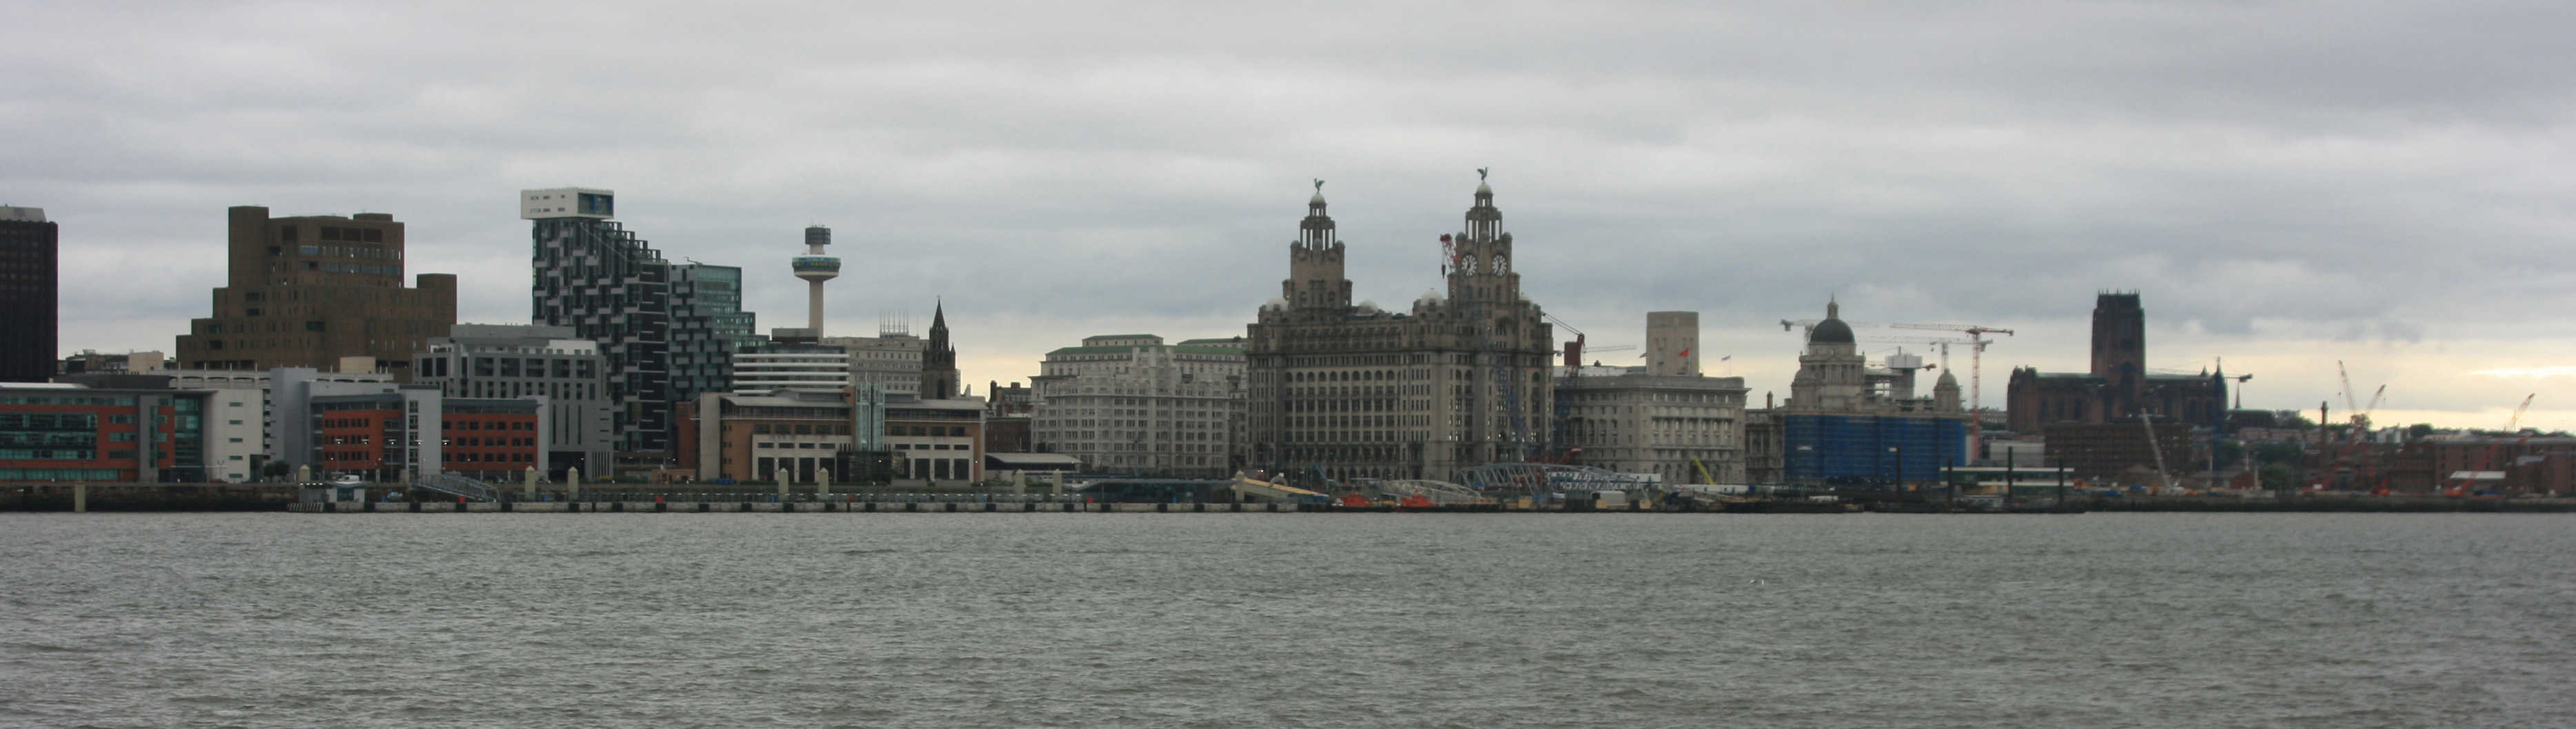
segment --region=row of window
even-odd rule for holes
[[[81,461],[95,460],[98,452],[92,449],[40,448],[0,448],[0,460],[36,460]],[[125,458],[133,458],[133,451],[123,451]]]
[[[61,468],[0,468],[0,481],[90,480],[121,480],[127,472],[116,469]]]
[[[318,232],[321,240],[328,241],[373,242],[384,242],[384,230],[380,228],[346,228],[335,226],[320,226]],[[298,229],[296,226],[288,225],[279,227],[281,242],[296,242]]]
[[[136,398],[129,396],[122,397],[73,395],[0,395],[0,405],[92,405],[133,407],[136,403]]]

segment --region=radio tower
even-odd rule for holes
[[[824,255],[824,249],[830,242],[830,228],[818,225],[805,228],[805,242],[808,248],[807,254],[792,258],[793,274],[809,283],[809,327],[812,337],[819,341],[823,335],[823,292],[825,282],[837,277],[841,261],[836,257]]]

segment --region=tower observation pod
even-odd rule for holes
[[[837,277],[840,267],[840,258],[822,254],[830,241],[830,229],[823,226],[812,226],[805,229],[805,242],[808,248],[806,255],[795,256],[792,260],[794,276],[809,282],[809,327],[818,340],[823,334],[823,291],[825,282]]]

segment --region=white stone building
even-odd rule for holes
[[[1087,470],[1154,475],[1223,477],[1242,468],[1246,362],[1241,338],[1193,339],[1170,345],[1154,334],[1087,336],[1080,345],[1049,351],[1033,381],[1032,439],[1039,451],[1079,457]]]

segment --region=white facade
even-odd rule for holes
[[[1647,368],[1587,368],[1560,368],[1556,395],[1563,414],[1560,437],[1567,445],[1584,449],[1572,462],[1620,472],[1660,474],[1665,483],[1745,483],[1747,476],[1743,445],[1746,389],[1741,378],[1649,374]]]
[[[849,354],[841,351],[764,351],[740,352],[733,355],[733,391],[738,394],[758,394],[781,390],[792,390],[836,393],[853,384]],[[790,350],[803,347],[782,347]]]
[[[256,467],[265,461],[265,429],[262,418],[263,392],[254,386],[204,390],[210,393],[203,416],[207,478],[214,481],[241,483],[252,481],[256,475]]]
[[[874,383],[881,392],[893,399],[920,396],[925,340],[908,334],[883,333],[876,337],[824,337],[819,340],[822,344],[840,347],[850,356],[848,365],[853,383]]]
[[[1033,381],[1032,439],[1038,450],[1075,456],[1091,469],[1140,474],[1222,477],[1239,469],[1246,442],[1244,432],[1246,359],[1240,339],[1191,340],[1170,346],[1154,335],[1110,335],[1085,338],[1081,346],[1058,349],[1047,355]]]
[[[599,219],[613,218],[613,191],[607,189],[564,187],[556,188],[522,190],[522,218],[529,220],[573,217]]]
[[[245,390],[250,392],[246,405],[251,411],[239,417],[228,416],[214,420],[214,424],[229,428],[248,425],[249,433],[227,435],[212,442],[218,449],[234,446],[230,439],[238,436],[251,448],[240,452],[227,452],[219,459],[210,454],[210,462],[232,463],[231,455],[241,455],[244,465],[257,459],[250,456],[275,453],[276,426],[275,401],[271,386],[273,370],[156,369],[151,373],[172,377],[170,388],[180,390]],[[392,375],[378,372],[327,373],[304,368],[293,368],[299,380],[352,383],[377,383],[388,389],[392,387]],[[227,393],[218,393],[217,402],[209,410],[209,416],[236,398],[226,398]],[[239,425],[230,422],[236,419],[243,420]]]

